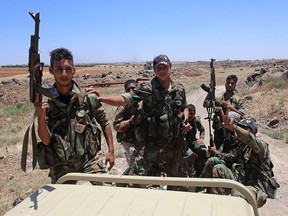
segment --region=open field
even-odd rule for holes
[[[1,174],[0,179],[0,216],[12,207],[13,201],[27,197],[33,191],[41,185],[50,181],[47,175],[47,170],[30,170],[26,173],[22,172],[20,168],[21,148],[24,133],[31,120],[33,110],[33,106],[28,101],[28,68],[0,68],[0,170]],[[269,83],[269,89],[265,84],[258,88],[253,89],[252,87],[245,85],[245,81],[248,76],[263,68],[275,68],[275,65],[288,65],[282,62],[268,61],[227,61],[219,62],[215,62],[216,81],[217,85],[223,85],[228,74],[236,74],[239,78],[239,93],[243,96],[251,95],[253,99],[247,100],[245,104],[247,112],[255,115],[258,123],[260,124],[260,136],[270,144],[272,158],[275,168],[275,174],[279,181],[281,187],[275,200],[268,200],[268,202],[260,211],[260,215],[279,215],[283,216],[288,214],[287,202],[288,182],[285,172],[288,168],[288,164],[284,157],[288,154],[287,143],[282,140],[276,140],[266,136],[262,132],[267,129],[261,126],[269,119],[276,116],[281,120],[279,128],[269,129],[269,131],[272,135],[278,133],[282,134],[280,127],[285,128],[282,130],[288,132],[288,109],[286,99],[288,92],[287,86],[282,89]],[[145,76],[150,78],[154,75],[152,71],[144,71],[141,66],[125,65],[102,65],[93,67],[77,67],[75,79],[80,85],[84,86],[90,83],[95,83],[105,81],[121,81],[131,78],[135,78]],[[195,97],[195,94],[200,91],[199,86],[203,83],[208,84],[210,77],[209,62],[177,62],[173,63],[172,79],[183,83],[186,89],[187,97],[191,103],[197,104],[197,109],[200,108],[204,96]],[[124,91],[122,84],[99,89],[100,93],[105,94],[118,94]],[[121,148],[114,139],[118,157],[116,169],[120,171],[123,169],[123,156]],[[52,77],[49,73],[47,67],[44,68],[43,81],[53,83]],[[104,105],[112,123],[114,116],[115,108]],[[205,116],[205,112],[201,114],[202,122]],[[31,165],[31,153],[29,159],[28,165]],[[23,111],[19,113],[12,110]]]

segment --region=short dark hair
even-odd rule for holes
[[[124,85],[124,89],[126,90],[126,88],[127,88],[129,84],[133,83],[137,85],[138,85],[138,82],[137,81],[133,79],[130,79],[126,81]]]
[[[196,112],[196,109],[194,105],[192,104],[188,104],[187,107],[189,111],[193,111]]]
[[[50,53],[50,66],[53,67],[54,60],[55,61],[68,60],[72,60],[73,63],[73,54],[68,49],[64,48],[59,48],[52,50]]]
[[[226,79],[226,82],[230,80],[234,80],[236,84],[238,81],[238,77],[234,74],[231,75],[228,75]]]

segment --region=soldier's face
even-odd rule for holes
[[[73,64],[72,60],[63,60],[59,61],[54,61],[53,66],[54,67],[50,67],[50,73],[53,74],[57,85],[64,86],[71,85],[73,77],[75,73],[75,68],[73,65]]]
[[[125,89],[126,92],[129,92],[138,86],[137,85],[136,83],[130,83],[130,85],[129,83]]]
[[[230,92],[235,90],[236,86],[236,82],[233,80],[227,80],[225,84],[226,91]]]
[[[165,64],[157,66],[154,70],[157,78],[159,79],[157,80],[164,81],[170,80],[171,68],[169,65],[163,65]]]
[[[189,111],[188,120],[191,121],[195,116],[195,112],[193,111]]]

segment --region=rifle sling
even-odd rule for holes
[[[34,124],[35,117],[33,120],[31,132],[32,144],[32,155],[33,153],[32,166],[33,170],[35,169],[37,162],[38,159],[36,158],[38,158],[37,153],[38,152],[37,149],[37,140],[35,130],[35,122]]]
[[[33,154],[32,162],[32,166],[33,170],[35,169],[37,162],[37,140],[35,130],[35,124],[36,113],[33,114],[33,115],[31,124],[28,127],[26,131],[24,136],[22,148],[21,163],[21,168],[25,173],[26,171],[26,165],[28,148],[29,138],[29,133],[31,130],[32,148],[32,156]]]

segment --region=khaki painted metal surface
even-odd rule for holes
[[[195,215],[207,216],[214,215],[228,216],[258,215],[257,207],[256,210],[242,198],[236,197],[189,192],[144,189],[138,188],[130,188],[107,186],[78,185],[58,184],[49,184],[44,186],[30,196],[6,214],[7,216],[26,215],[59,215],[63,216],[67,215],[87,215],[114,216],[131,215],[135,216],[148,215],[162,216]],[[188,180],[194,184],[198,185],[201,179],[173,178],[149,177],[139,177],[125,176],[114,176],[97,175],[97,181],[110,182],[113,178],[115,182],[125,182],[133,180],[137,182],[138,180],[146,184],[150,181],[163,184],[171,183],[170,181],[179,183],[179,180]],[[93,179],[89,174],[72,175],[65,179],[86,179],[95,181],[95,174]],[[207,182],[216,182],[208,179],[202,179],[207,184]]]

